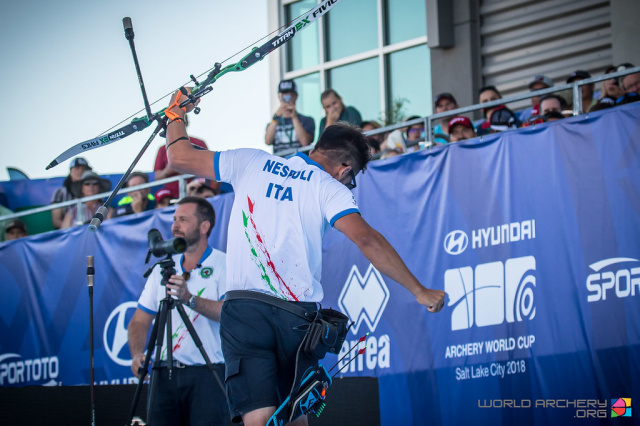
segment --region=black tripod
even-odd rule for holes
[[[180,302],[168,295],[166,285],[171,276],[175,274],[175,263],[172,258],[171,254],[167,254],[166,258],[156,263],[144,273],[144,278],[148,277],[156,265],[160,265],[162,276],[162,284],[165,288],[165,298],[160,301],[158,313],[147,346],[146,356],[143,365],[138,371],[140,378],[135,393],[127,426],[131,424],[138,403],[144,380],[148,373],[148,368],[153,347],[156,347],[155,357],[152,372],[149,389],[147,421],[147,425],[151,425],[154,399],[157,386],[157,379],[155,373],[161,366],[161,357],[165,331],[167,342],[167,358],[166,362],[169,373],[169,380],[172,378],[173,363],[172,348],[173,348],[171,310],[175,307],[195,344],[200,352],[207,366],[224,393],[225,389],[223,384],[208,356],[197,333]]]

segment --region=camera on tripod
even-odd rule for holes
[[[166,256],[164,260],[159,261],[146,271],[144,275],[145,279],[149,276],[156,265],[160,265],[161,269],[162,277],[161,285],[166,285],[170,277],[175,274],[175,263],[173,262],[172,255],[177,254],[184,253],[187,245],[185,239],[181,237],[176,237],[165,241],[162,237],[160,231],[154,228],[148,232],[148,243],[149,247],[145,263],[148,263],[152,254],[156,257],[161,257]]]

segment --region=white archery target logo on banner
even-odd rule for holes
[[[509,259],[504,263],[500,261],[476,265],[475,270],[471,267],[465,267],[447,270],[444,277],[445,281],[445,290],[449,296],[450,301],[448,305],[451,309],[451,330],[458,330],[467,329],[475,325],[479,327],[503,324],[505,322],[512,323],[534,318],[536,311],[534,301],[536,259],[532,256]]]
[[[451,231],[445,238],[444,243],[444,248],[446,252],[452,255],[456,255],[460,254],[466,250],[468,243],[468,238],[467,234],[463,231],[459,230]]]
[[[339,297],[338,302],[341,309],[356,324],[351,328],[352,334],[357,334],[362,322],[366,323],[371,333],[375,330],[381,318],[389,298],[389,291],[380,273],[370,264],[364,277],[359,273],[358,268],[354,265],[351,270]]]
[[[130,366],[132,362],[130,355],[129,350],[123,348],[128,344],[127,314],[130,309],[134,310],[137,309],[137,302],[125,302],[114,309],[109,316],[105,324],[103,335],[103,341],[105,349],[110,359],[119,365],[124,366]]]

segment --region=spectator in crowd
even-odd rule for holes
[[[554,82],[550,78],[544,75],[536,75],[529,83],[528,87],[531,92],[533,92],[547,88],[554,87]],[[520,113],[520,121],[525,122],[529,120],[533,116],[539,115],[539,108],[540,96],[535,96],[531,98],[531,107],[525,110]]]
[[[469,118],[462,116],[455,116],[448,121],[449,136],[449,140],[451,143],[473,138],[476,137],[476,134],[472,123]]]
[[[460,107],[452,94],[446,92],[438,95],[434,98],[435,112],[436,114],[456,109]],[[434,133],[434,141],[441,144],[450,142],[449,140],[437,135],[443,135],[448,137],[449,133],[448,123],[452,117],[446,117],[441,119],[440,124],[434,127],[433,131]]]
[[[615,101],[624,94],[624,90],[619,85],[618,79],[613,78],[611,79],[602,81],[601,86],[601,95],[600,99],[609,98]],[[608,74],[613,73],[617,71],[617,67],[612,65],[605,70],[604,74]]]
[[[28,236],[26,225],[22,221],[18,219],[14,219],[8,223],[5,227],[5,232],[4,237],[5,241],[13,240]]]
[[[149,188],[139,190],[130,192],[118,202],[118,206],[114,209],[110,210],[109,217],[118,217],[155,209],[155,197],[151,194]],[[148,174],[140,172],[133,172],[130,175],[125,185],[127,188],[145,184],[149,182]]]
[[[635,73],[626,75],[620,78],[621,85],[623,90],[627,94],[633,93],[640,94],[640,73]],[[634,68],[634,64],[626,63],[621,65],[618,69],[618,71],[622,71],[627,69]]]
[[[220,182],[211,181],[203,178],[197,178],[190,182],[187,186],[187,196],[194,196],[202,198],[209,198],[219,194]]]
[[[495,86],[486,86],[478,90],[479,100],[480,104],[491,102],[502,98],[501,94]],[[485,108],[482,110],[484,115],[485,121],[479,126],[478,131],[478,135],[482,135],[491,133],[491,116],[496,109],[503,108],[505,105],[500,105],[498,106],[489,108]]]
[[[624,93],[617,101],[618,106],[619,105],[639,101],[640,99],[640,73],[636,73],[632,74],[626,75],[620,78],[620,83],[621,87],[624,91]],[[618,71],[622,71],[627,69],[634,68],[633,64],[625,63],[618,67]]]
[[[384,134],[367,135],[367,142],[370,147],[371,156],[372,155],[379,153],[381,149],[381,145],[384,140]],[[376,121],[362,121],[361,126],[363,133],[380,128],[381,124]]]
[[[540,101],[540,111],[545,121],[549,122],[554,121],[565,118],[563,112],[567,107],[565,99],[561,96],[554,94],[549,94],[542,97]]]
[[[70,164],[70,170],[68,175],[63,182],[63,186],[56,189],[52,197],[51,204],[60,203],[74,199],[75,197],[71,189],[73,182],[79,181],[82,177],[84,172],[88,170],[92,170],[87,161],[87,160],[81,157],[75,157]],[[51,210],[52,221],[53,225],[56,229],[61,229],[64,217],[71,207],[64,207]]]
[[[154,169],[155,173],[155,180],[159,180],[180,175],[181,174],[171,168],[168,162],[165,145],[163,144],[159,149],[156,157]],[[171,190],[171,197],[174,199],[178,199],[180,195],[179,192],[179,182],[176,181],[165,184],[163,188]],[[195,148],[200,149],[207,150],[208,148],[206,144],[203,140],[190,136],[190,142]],[[188,126],[188,116],[185,115],[185,125]]]
[[[80,180],[72,183],[71,190],[75,198],[80,198],[87,197],[109,191],[111,186],[110,181],[101,177],[91,170],[87,170],[83,174]],[[85,201],[78,210],[77,205],[72,206],[66,213],[62,223],[61,228],[68,228],[77,225],[90,222],[93,216],[102,203],[100,199]]]
[[[417,123],[406,128],[405,132],[401,132],[400,130],[396,130],[390,133],[385,145],[386,149],[395,149],[402,153],[419,151],[420,147],[418,143],[425,139],[425,130],[424,123]],[[420,118],[419,116],[412,116],[403,121],[411,121]]]
[[[420,123],[411,125],[406,130],[405,137],[406,145],[408,146],[407,151],[416,151],[420,149],[420,147],[418,144],[419,141],[424,141],[425,137],[425,128],[424,121]],[[409,121],[421,118],[420,116],[411,116],[404,121]]]
[[[592,106],[597,102],[594,96],[594,84],[593,83],[589,84],[581,85],[582,109],[584,111],[589,111]],[[577,70],[570,75],[567,80],[567,84],[577,81],[591,78],[591,74],[589,72],[582,70]],[[568,107],[572,109],[572,104]]]
[[[160,189],[155,193],[156,209],[167,207],[170,205],[171,199],[171,191],[170,191],[166,189]]]
[[[321,101],[325,114],[320,123],[319,135],[321,135],[327,127],[339,121],[343,121],[356,126],[360,126],[362,122],[362,117],[358,110],[352,106],[345,106],[341,98],[334,89],[326,89],[321,95]]]
[[[279,84],[278,89],[278,93],[280,104],[273,116],[272,121],[267,125],[265,137],[265,143],[272,146],[276,155],[284,150],[306,146],[312,143],[315,131],[315,123],[313,118],[298,113],[295,104],[298,96],[294,80],[282,80]]]

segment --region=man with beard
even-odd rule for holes
[[[132,372],[139,378],[139,368],[143,365],[146,338],[161,301],[167,295],[174,297],[183,305],[219,377],[224,379],[224,362],[220,344],[219,325],[220,313],[226,286],[226,254],[208,246],[208,238],[215,223],[215,213],[210,203],[200,197],[184,197],[175,209],[172,236],[185,238],[187,247],[184,253],[173,256],[176,272],[168,281],[165,288],[161,284],[161,270],[157,267],[150,276],[138,301],[138,307],[128,327],[128,342],[132,357]],[[167,347],[166,336],[163,344],[160,367],[152,373],[157,384],[152,414],[154,425],[226,425],[227,407],[225,395],[206,365],[204,360],[175,308],[171,312],[173,355],[172,377],[170,378],[167,362]]]

